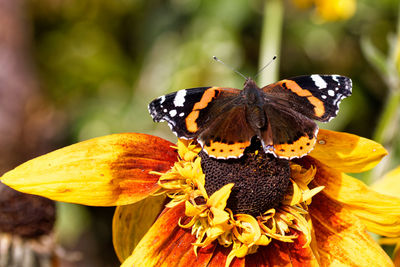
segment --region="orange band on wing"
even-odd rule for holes
[[[218,158],[237,158],[243,155],[245,148],[249,146],[250,145],[250,141],[246,141],[239,143],[229,144],[218,142],[214,142],[211,140],[209,145],[204,145],[203,150],[210,156]]]
[[[282,84],[286,83],[286,88],[287,88],[291,91],[299,96],[303,97],[307,97],[308,101],[314,106],[314,112],[315,116],[320,117],[321,117],[325,114],[325,110],[324,103],[319,99],[313,96],[310,91],[306,90],[301,87],[295,82],[291,80],[283,80],[278,83]]]
[[[203,95],[199,102],[195,103],[193,107],[193,111],[187,116],[185,120],[186,124],[186,127],[188,131],[194,133],[198,131],[198,126],[196,121],[199,115],[199,110],[203,109],[212,101],[215,96],[215,92],[217,89],[217,87],[213,87],[206,90]]]
[[[314,137],[310,139],[308,136],[302,136],[291,144],[284,144],[274,145],[274,152],[277,156],[281,157],[290,158],[288,159],[301,157],[309,153],[314,147],[316,142],[316,138]]]

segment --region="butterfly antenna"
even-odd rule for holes
[[[213,59],[218,62],[224,65],[232,70],[238,74],[242,77],[247,81],[249,79],[237,70],[229,65],[226,64],[215,56],[213,56]]]
[[[254,79],[267,67],[277,58],[276,54],[274,57],[273,55],[273,58],[259,70],[255,76]]]

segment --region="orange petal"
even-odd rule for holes
[[[185,209],[184,202],[172,208],[164,211],[136,247],[131,256],[121,265],[124,266],[172,266],[180,266],[184,267],[193,266],[207,266],[214,251],[215,245],[211,245],[204,248],[199,249],[196,258],[192,243],[196,242],[196,237],[191,234],[190,229],[184,229],[178,226],[178,222],[180,218],[185,216]]]
[[[154,197],[149,197],[133,204],[117,207],[113,219],[113,240],[114,248],[119,259],[122,262],[130,256],[133,250],[152,225],[164,207],[165,195]]]
[[[315,196],[312,203],[309,207],[309,210],[312,220],[320,256],[321,266],[389,266],[393,266],[392,261],[375,241],[367,234],[364,226],[358,218],[352,214],[349,210],[325,195],[323,190],[323,192]]]
[[[322,192],[331,198],[338,201],[354,214],[360,218],[369,231],[382,235],[391,237],[400,236],[400,198],[393,197],[376,192],[359,180],[338,171],[332,169],[314,160],[314,166],[316,164],[317,172],[314,178],[313,183],[317,185],[323,185],[326,187]]]
[[[144,198],[158,189],[157,181],[159,176],[149,174],[149,171],[166,172],[178,158],[175,149],[171,148],[172,143],[157,137],[143,134],[126,133],[124,134],[116,134],[92,139],[63,148],[31,160],[6,173],[1,179],[2,182],[19,191],[43,196],[55,200],[97,206],[106,206],[131,204]]]
[[[308,155],[318,160],[328,166],[343,172],[354,173],[363,172],[376,166],[385,155],[387,155],[387,151],[379,144],[371,140],[351,134],[320,129],[317,138],[317,143],[313,151]]]
[[[394,260],[394,264],[396,267],[400,266],[400,250],[397,250],[395,253]]]

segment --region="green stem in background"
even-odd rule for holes
[[[393,127],[398,128],[397,116],[400,108],[400,82],[399,71],[397,68],[397,58],[399,57],[398,53],[400,52],[399,46],[400,40],[400,7],[399,9],[397,27],[397,32],[395,36],[389,36],[389,53],[387,59],[384,61],[383,55],[379,55],[379,52],[370,51],[371,54],[375,54],[375,58],[381,58],[380,62],[385,62],[385,66],[379,66],[379,64],[375,64],[375,67],[385,81],[389,89],[387,99],[373,137],[377,141],[385,145],[393,146],[397,145],[390,142],[393,138],[393,133],[397,133],[399,129],[393,129]],[[376,51],[376,48],[371,49]],[[373,46],[370,43],[369,46]],[[372,55],[368,58],[372,58]]]
[[[396,127],[398,126],[393,124],[395,124],[395,119],[399,110],[400,104],[400,92],[394,92],[390,94],[389,95],[387,101],[385,105],[378,124],[373,137],[374,140],[380,143],[386,143],[388,138],[388,134],[386,133],[393,128],[390,126],[394,126]]]
[[[261,72],[259,78],[258,83],[260,86],[264,86],[270,83],[278,81],[279,75],[279,60],[280,62],[279,54],[281,45],[281,41],[283,18],[283,2],[280,0],[269,0],[265,1],[261,40],[260,50],[259,67],[260,70],[267,63],[276,55],[279,57],[268,67],[268,69]]]
[[[380,166],[365,174],[363,178],[366,183],[370,183],[380,177],[391,168],[394,162],[390,162],[397,156],[392,153],[396,153],[400,145],[396,140],[396,135],[399,131],[399,127],[400,123],[399,119],[400,105],[400,79],[398,66],[399,66],[398,62],[400,50],[400,9],[399,7],[397,26],[397,32],[395,36],[389,36],[389,52],[387,56],[385,55],[376,48],[369,39],[365,38],[361,39],[361,47],[364,55],[371,64],[386,83],[389,90],[385,104],[382,113],[379,118],[377,126],[373,135],[373,139],[384,145],[389,152],[389,156]]]

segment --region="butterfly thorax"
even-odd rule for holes
[[[263,99],[263,93],[261,90],[251,78],[248,78],[245,83],[242,93],[245,99],[246,107],[246,118],[251,127],[256,131],[262,128],[266,125],[266,118],[265,113],[263,107],[264,102]]]

